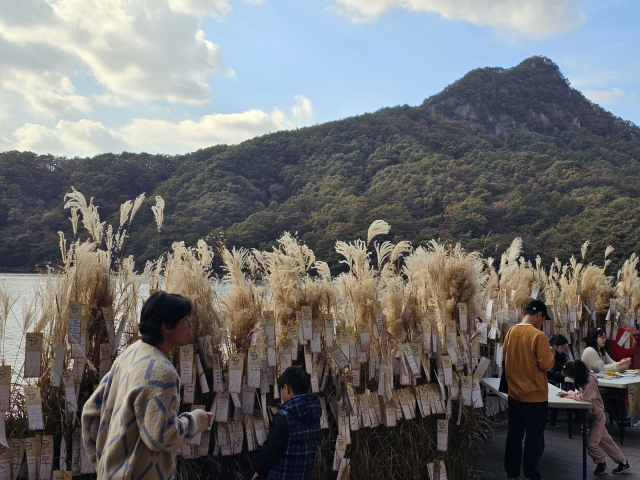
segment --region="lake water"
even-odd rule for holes
[[[23,308],[27,308],[35,296],[35,291],[40,275],[34,274],[14,274],[0,273],[0,284],[4,289],[8,290],[13,300],[17,300],[13,306],[6,321],[4,344],[5,361],[15,369],[20,369],[24,361],[23,312]]]

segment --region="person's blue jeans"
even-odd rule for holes
[[[508,402],[509,407],[508,418],[508,429],[505,452],[505,460],[504,465],[508,477],[518,478],[520,474],[520,468],[522,462],[524,477],[530,480],[541,480],[541,475],[538,467],[539,461],[544,451],[544,429],[546,424],[548,411],[548,402],[522,402],[509,397]],[[522,445],[524,440],[524,459]]]

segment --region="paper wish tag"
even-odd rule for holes
[[[447,355],[443,355],[442,360],[444,375],[444,383],[446,386],[450,386],[453,384],[452,369],[452,365],[451,358]]]
[[[197,378],[200,386],[201,393],[205,394],[209,392],[209,387],[203,367],[201,360],[200,354],[194,354],[194,362],[196,369]]]
[[[42,435],[41,446],[40,462],[39,471],[39,480],[49,480],[51,476],[53,464],[54,446],[53,444],[54,440],[53,435]]]
[[[438,419],[437,424],[437,451],[447,451],[448,441],[448,429],[449,421],[442,419]]]
[[[52,377],[52,381],[51,379],[53,385],[59,387],[60,385],[62,372],[64,367],[64,360],[66,352],[66,346],[64,342],[62,342],[55,348],[54,359],[54,363]]]
[[[310,348],[312,353],[321,353],[322,351],[321,333],[320,328],[320,323],[316,320],[312,320],[312,338],[310,344]]]
[[[11,366],[5,365],[0,367],[0,412],[6,412],[10,410],[11,382]]]
[[[223,376],[219,358],[219,354],[214,354],[212,358],[213,358],[213,392],[224,392],[224,387]]]
[[[43,334],[38,332],[26,333],[25,347],[26,351],[25,365],[24,378],[39,378],[41,375],[41,364],[43,341]]]
[[[5,424],[6,412],[0,412],[0,445],[1,445],[7,448],[10,448],[6,435],[6,428]]]
[[[112,343],[105,343],[100,345],[100,355],[99,378],[100,380],[109,373],[111,367]]]
[[[112,307],[102,308],[103,317],[109,340],[109,343],[113,345],[115,341],[115,334],[114,315]]]
[[[346,451],[347,445],[347,440],[346,436],[342,435],[338,435],[336,441],[336,447],[334,456],[333,469],[335,471],[339,471],[341,463]]]
[[[440,460],[439,463],[439,473],[440,475],[439,480],[448,480],[446,467],[445,462],[444,460]]]
[[[41,437],[37,436],[35,437],[31,437],[24,440],[25,452],[27,462],[28,480],[38,480],[38,465],[40,458],[41,441]]]
[[[629,331],[625,331],[618,341],[617,340],[617,344],[621,347],[623,347],[625,343],[629,340],[631,335],[630,335]]]
[[[268,311],[263,313],[263,320],[265,323],[265,332],[267,336],[268,346],[274,348],[275,348],[276,344],[275,327],[275,319],[273,311]]]
[[[244,355],[236,353],[229,355],[229,393],[242,393],[242,381],[243,361]]]
[[[9,444],[11,449],[12,455],[12,469],[14,472],[18,472],[22,464],[24,456],[24,444],[22,439],[16,438],[9,438]]]
[[[78,407],[76,395],[75,384],[71,370],[65,370],[62,375],[62,378],[64,383],[66,398],[66,407],[68,412],[72,413],[78,411]]]
[[[24,393],[27,406],[28,421],[30,430],[39,430],[44,429],[44,425],[41,396],[39,387],[24,387]]]
[[[193,353],[194,353],[192,344],[188,344],[180,347],[180,380],[183,385],[192,384],[193,382]]]
[[[60,470],[56,470],[58,471],[53,471],[52,474],[51,480],[72,480],[72,472],[68,471]]]
[[[193,404],[195,396],[195,378],[192,374],[191,383],[184,383],[183,396],[182,401],[186,404]],[[195,370],[195,365],[192,365],[192,371]]]
[[[11,449],[4,446],[0,446],[0,480],[11,480]]]
[[[468,312],[466,303],[459,303],[458,306],[459,324],[459,328],[461,332],[466,332],[468,327],[467,328],[468,322],[467,318]]]
[[[260,388],[260,376],[261,372],[262,358],[256,347],[251,347],[248,352],[247,379],[247,383],[249,387],[254,388]]]
[[[347,367],[349,365],[349,361],[340,347],[336,348],[333,348],[335,349],[331,352],[331,356],[334,360],[338,366],[338,368],[343,369]]]
[[[461,376],[461,391],[463,400],[463,404],[467,406],[471,406],[473,404],[472,399],[472,380],[470,376]]]
[[[487,344],[488,335],[487,330],[487,323],[483,323],[478,324],[477,333],[477,338],[479,343],[482,344]]]
[[[312,339],[312,311],[310,306],[301,306],[302,322],[303,335],[303,339],[305,342]]]

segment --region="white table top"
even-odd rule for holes
[[[560,390],[559,388],[549,384],[548,400],[549,404],[549,408],[556,408],[565,409],[569,408],[576,409],[590,409],[593,405],[589,402],[580,402],[572,399],[559,397],[557,394]],[[481,384],[485,386],[494,392],[502,399],[507,400],[508,398],[507,394],[498,391],[500,380],[499,378],[486,378],[486,377],[481,380]]]
[[[613,388],[625,389],[632,385],[640,384],[640,375],[632,377],[625,377],[613,379],[597,378],[598,385],[602,387]]]

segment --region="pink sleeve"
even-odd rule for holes
[[[590,376],[587,385],[575,391],[573,391],[571,396],[574,400],[588,402],[593,402],[598,395],[598,391],[597,382],[593,376]]]

